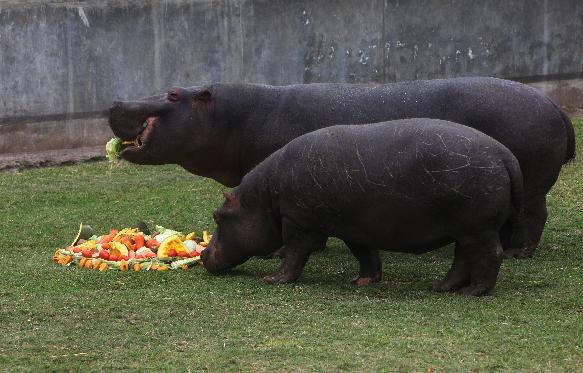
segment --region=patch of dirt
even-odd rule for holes
[[[7,172],[17,172],[23,169],[74,164],[84,162],[101,160],[105,159],[105,146],[96,146],[94,147],[86,147],[71,149],[66,149],[54,150],[31,153],[20,153],[0,154],[0,171]]]

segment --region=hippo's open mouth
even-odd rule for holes
[[[159,118],[155,116],[151,116],[146,119],[142,125],[142,128],[136,138],[131,140],[127,139],[123,139],[123,149],[121,155],[127,152],[135,152],[142,151],[146,149],[150,143],[151,138]]]

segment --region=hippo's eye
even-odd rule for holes
[[[180,97],[180,94],[176,91],[172,90],[168,92],[167,96],[168,100],[172,102],[176,102],[179,101]]]

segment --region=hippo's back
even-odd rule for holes
[[[574,155],[572,126],[558,107],[538,90],[523,84],[506,80],[484,77],[465,78],[424,80],[390,84],[371,85],[357,84],[322,84],[294,85],[278,88],[281,99],[280,109],[273,112],[269,122],[274,124],[273,132],[281,137],[278,145],[269,146],[266,156],[292,139],[312,130],[339,124],[363,124],[410,118],[432,118],[455,122],[474,128],[492,137],[509,148],[520,162],[530,194],[546,193],[555,182],[562,164]]]
[[[462,196],[466,187],[469,194],[473,188],[469,178],[488,178],[505,167],[503,162],[516,162],[515,157],[505,146],[491,137],[475,129],[448,121],[423,118],[415,118],[362,125],[341,125],[324,128],[307,134],[295,139],[283,148],[278,158],[279,167],[287,165],[282,171],[291,178],[303,177],[314,182],[309,186],[343,187],[353,194],[364,189],[366,193],[379,189],[384,194],[388,189],[405,191],[412,191],[413,184],[422,184],[433,191],[443,188],[454,191]],[[449,181],[459,181],[460,185],[450,185]]]

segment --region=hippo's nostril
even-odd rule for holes
[[[167,93],[167,99],[171,102],[176,102],[180,101],[181,97],[181,90],[178,88],[176,87],[172,87],[174,88],[170,88]]]

